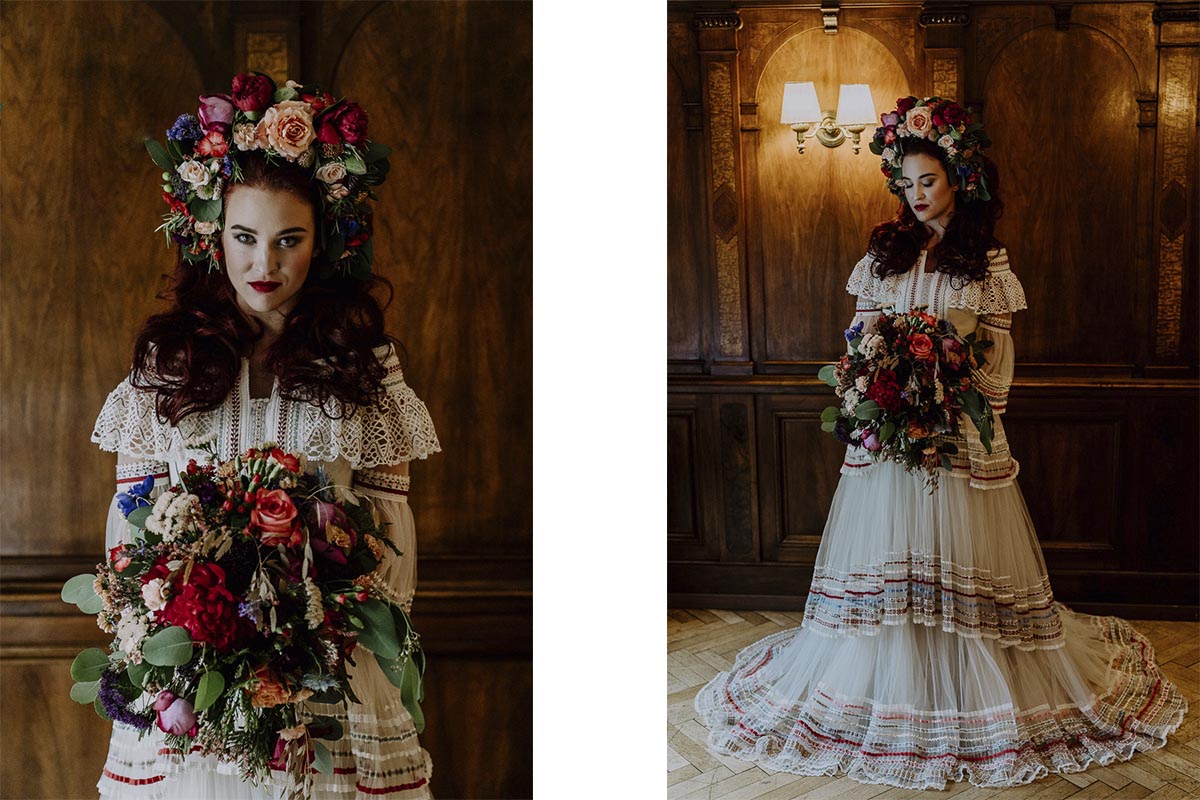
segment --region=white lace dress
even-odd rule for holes
[[[1121,619],[1077,614],[1054,600],[1034,526],[1016,481],[1019,464],[1012,458],[1001,421],[1014,368],[1011,314],[1027,305],[1003,248],[989,252],[988,278],[956,287],[943,273],[925,273],[925,252],[910,272],[877,280],[868,255],[854,269],[846,289],[858,297],[857,321],[869,332],[886,304],[901,312],[923,304],[932,315],[952,321],[963,335],[977,329],[996,343],[987,353],[990,363],[973,377],[997,414],[992,454],[986,453],[970,420],[960,422],[959,452],[931,495],[920,477],[891,462],[873,463],[864,450],[849,446],[821,541],[801,627],[772,635],[740,651],[731,670],[718,675],[696,695],[695,705],[714,751],[805,776],[845,773],[857,781],[912,789],[943,788],[949,780],[993,787],[1023,784],[1054,772],[1076,772],[1162,746],[1186,714],[1187,701],[1158,668],[1150,643]]]
[[[268,440],[309,457],[309,472],[322,463],[335,485],[352,486],[358,494],[369,496],[404,557],[394,557],[384,568],[380,583],[400,602],[410,608],[416,584],[414,519],[407,503],[409,480],[406,469],[377,470],[441,451],[428,410],[405,383],[396,353],[389,345],[375,351],[387,369],[385,398],[379,406],[361,409],[349,419],[332,419],[313,403],[292,403],[281,397],[276,383],[269,398],[250,398],[248,362],[243,360],[239,384],[221,407],[185,418],[177,428],[156,418],[153,393],[138,391],[126,379],[108,396],[91,437],[103,450],[122,453],[137,460],[117,467],[118,492],[150,473],[156,476],[155,492],[174,482],[191,457],[203,462],[202,443],[215,440],[222,461]],[[330,744],[334,768],[332,775],[314,775],[317,799],[430,798],[431,759],[420,744],[412,718],[373,658],[359,658],[350,670],[355,691],[363,704],[338,705],[308,704],[315,713],[338,718],[346,734]],[[102,798],[177,798],[191,800],[263,800],[280,796],[282,780],[260,788],[242,782],[234,768],[209,757],[167,750],[156,726],[140,739],[135,729],[119,723],[114,724],[108,755],[98,786]],[[107,520],[106,549],[125,540],[127,526],[114,498]]]

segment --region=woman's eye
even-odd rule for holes
[[[251,235],[244,233],[239,233],[235,235],[235,241],[236,241],[242,244],[249,244],[253,243],[253,238]]]
[[[287,236],[289,237],[284,237],[279,240],[280,245],[286,248],[294,247],[298,243],[296,237]]]

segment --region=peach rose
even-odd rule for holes
[[[905,122],[908,129],[914,136],[922,137],[926,137],[932,128],[932,116],[929,107],[925,106],[915,107],[908,112]]]
[[[250,522],[260,530],[262,543],[271,546],[282,543],[291,546],[298,545],[302,539],[297,521],[298,511],[286,492],[280,489],[268,491],[260,491],[256,499],[256,505],[250,515]]]
[[[279,102],[266,111],[256,130],[256,136],[260,141],[264,136],[272,148],[290,160],[298,159],[308,148],[316,136],[313,126],[311,106],[304,102],[288,100]]]
[[[284,685],[278,678],[267,666],[263,665],[254,670],[254,676],[258,679],[252,691],[251,698],[251,705],[257,707],[272,707],[289,702],[290,693]]]
[[[932,360],[936,357],[933,352],[933,343],[931,339],[928,335],[921,333],[917,333],[910,337],[909,350],[913,357],[919,360],[928,361]]]

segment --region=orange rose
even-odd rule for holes
[[[289,702],[291,694],[275,674],[265,664],[255,669],[254,676],[258,679],[251,693],[251,705],[257,707],[272,707]]]
[[[269,491],[260,490],[256,498],[256,506],[250,513],[250,523],[260,530],[262,543],[271,546],[282,543],[291,546],[298,546],[303,539],[297,519],[297,509],[285,491],[277,489]]]

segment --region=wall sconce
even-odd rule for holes
[[[855,154],[860,153],[860,135],[868,125],[879,124],[868,84],[841,84],[837,112],[820,110],[813,82],[785,83],[781,123],[790,125],[796,135],[798,152],[804,154],[804,140],[815,136],[821,144],[831,148],[838,147],[850,136]],[[808,133],[815,124],[817,130]]]

